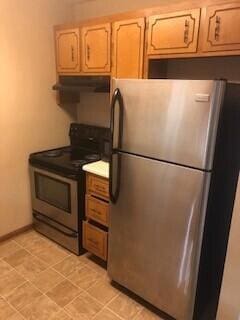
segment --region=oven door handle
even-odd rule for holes
[[[46,222],[45,220],[41,219],[41,215],[34,213],[33,214],[34,218],[40,222],[46,225],[63,234],[68,237],[75,238],[77,238],[77,234],[78,233],[74,232],[69,233],[59,229],[55,226],[50,223]]]

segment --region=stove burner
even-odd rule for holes
[[[46,152],[43,154],[47,157],[58,157],[62,155],[62,150],[52,150],[47,152]]]
[[[73,160],[72,162],[71,160],[71,165],[77,168],[81,167],[82,165],[86,163],[84,160]]]
[[[87,160],[99,160],[100,158],[101,157],[97,154],[88,154],[90,155],[86,155],[85,158]]]

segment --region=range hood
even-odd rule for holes
[[[52,89],[58,91],[59,91],[60,101],[64,103],[71,102],[71,103],[80,101],[80,92],[101,92],[110,93],[110,76],[60,76],[57,83],[53,85]]]

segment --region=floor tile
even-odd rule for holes
[[[72,301],[80,294],[81,290],[70,282],[71,281],[65,280],[63,281],[46,293],[49,298],[50,298],[61,307],[63,307]]]
[[[0,319],[8,319],[16,313],[14,309],[10,307],[10,306],[6,301],[1,298],[0,299]]]
[[[41,238],[36,238],[31,241],[27,247],[26,245],[26,250],[32,254],[36,256],[37,256],[43,251],[47,249],[51,246],[51,243],[45,239]]]
[[[3,260],[0,260],[0,277],[7,275],[9,272],[13,270],[13,268],[7,263]]]
[[[70,275],[72,273],[78,270],[79,267],[84,265],[82,261],[78,257],[74,255],[70,255],[70,256],[64,259],[64,260],[53,266],[53,268],[59,272],[66,277]]]
[[[1,243],[0,244],[0,258],[3,258],[11,254],[20,249],[22,248],[15,242],[11,240],[7,240],[9,241],[5,241]]]
[[[40,273],[31,281],[41,292],[45,293],[50,290],[59,283],[64,280],[64,279],[65,278],[55,271],[51,269],[48,269]]]
[[[56,246],[48,246],[50,247],[46,248],[38,253],[36,256],[50,266],[57,264],[59,262],[68,256],[68,255],[65,251],[60,248]]]
[[[16,267],[20,265],[24,262],[27,257],[32,256],[26,250],[22,249],[20,249],[8,256],[9,257],[4,258],[4,262],[5,261],[13,267]]]
[[[164,319],[159,316],[146,309],[144,309],[136,316],[137,317],[133,319],[136,320],[162,320]]]
[[[52,317],[51,316],[50,320],[72,320],[72,318],[64,311],[62,310],[60,311]]]
[[[25,260],[24,258],[24,262],[15,268],[19,273],[27,279],[31,281],[32,280],[41,272],[47,269],[47,265],[41,260],[31,255],[28,258],[27,256]]]
[[[93,255],[88,253],[86,256],[86,262],[87,266],[91,268],[96,272],[100,274],[105,276],[107,273],[107,266],[106,262],[97,257]]]
[[[88,293],[96,299],[103,304],[105,304],[109,302],[111,300],[118,295],[119,295],[119,291],[115,288],[106,280],[101,280],[94,284],[88,291]]]
[[[111,311],[107,309],[104,309],[100,311],[96,316],[95,318],[94,316],[94,320],[121,320],[121,318],[119,317]]]
[[[25,248],[26,247],[27,247],[35,240],[43,238],[44,237],[35,231],[33,230],[29,230],[25,232],[20,234],[15,237],[14,236],[14,241],[15,241],[21,246]]]
[[[0,277],[0,296],[7,297],[14,289],[23,284],[26,280],[14,270],[2,277]]]
[[[20,313],[16,313],[14,314],[8,318],[6,319],[9,320],[24,320],[23,315],[22,317]],[[4,320],[6,320],[5,318]]]
[[[109,310],[110,309],[120,316],[126,320],[132,320],[143,307],[135,301],[126,295],[120,294],[119,296],[114,299],[113,300],[108,306]]]
[[[100,304],[89,295],[86,293],[82,293],[80,296],[75,299],[72,303],[68,304],[65,308],[68,314],[74,318],[74,320],[89,320],[93,318],[101,309],[103,305]]]
[[[28,282],[24,283],[24,284],[17,288],[13,291],[11,293],[7,298],[8,303],[12,306],[19,311],[20,310],[27,305],[33,302],[34,302],[34,300],[42,295],[42,293],[38,290],[31,284]]]
[[[59,306],[46,296],[42,295],[41,297],[37,299],[32,303],[21,309],[21,313],[26,319],[31,320],[49,320],[53,318],[60,310]]]
[[[101,275],[96,272],[88,267],[86,265],[86,267],[84,266],[73,273],[68,277],[71,282],[72,282],[79,287],[86,290],[91,286],[96,283],[96,281],[100,280],[101,279]]]

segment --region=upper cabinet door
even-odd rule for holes
[[[57,72],[60,73],[76,73],[80,72],[80,63],[79,40],[79,29],[77,28],[75,29],[68,29],[64,30],[56,31],[56,54]]]
[[[82,30],[82,71],[88,73],[110,73],[111,69],[111,63],[110,65],[111,58],[110,54],[111,36],[111,29],[110,22],[106,24],[98,25],[99,26],[83,27]]]
[[[207,12],[205,28],[205,37],[204,46],[203,50],[206,52],[211,51],[229,51],[240,50],[240,3],[234,3],[236,4],[231,4],[212,6],[207,8]]]
[[[200,9],[192,9],[194,10],[180,11],[174,13],[162,14],[154,16],[149,17],[148,41],[148,45],[147,54],[150,55],[171,54],[180,53],[193,53],[197,51],[198,37],[199,26],[200,20]]]
[[[145,22],[145,18],[140,18],[128,20],[115,22],[113,25],[113,44],[114,48],[113,57],[113,66],[112,73],[114,77],[119,78],[142,78],[143,74],[143,62],[144,44]]]

